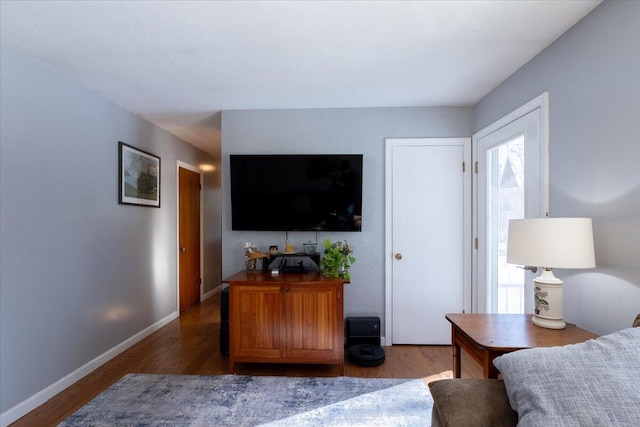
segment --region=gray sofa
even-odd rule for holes
[[[434,402],[432,413],[432,427],[491,427],[552,425],[565,426],[640,426],[640,328],[629,328],[584,343],[558,347],[539,348],[516,351],[495,359],[494,363],[503,375],[503,380],[483,379],[449,379],[431,382],[429,386]],[[640,326],[640,313],[633,322],[634,327]]]

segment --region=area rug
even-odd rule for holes
[[[292,426],[311,425],[334,426],[430,426],[432,401],[427,385],[433,379],[451,378],[451,371],[422,379],[377,379],[342,377],[321,378],[265,377],[232,375],[210,376],[128,374],[64,421],[58,426],[192,426]]]

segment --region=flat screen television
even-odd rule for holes
[[[330,155],[230,155],[231,204],[232,230],[271,231],[361,231],[362,213],[362,178],[363,156],[351,154],[334,154]]]

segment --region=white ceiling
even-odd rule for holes
[[[469,106],[479,100],[598,5],[601,0],[467,1],[71,1],[0,1],[1,42],[51,65],[72,79],[213,155],[220,147],[219,111],[233,109],[329,108],[419,106]]]

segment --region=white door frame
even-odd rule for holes
[[[473,156],[474,164],[477,164],[478,154],[478,140],[525,116],[535,110],[540,109],[541,124],[540,131],[540,146],[541,154],[540,169],[541,183],[540,208],[539,217],[545,217],[549,211],[549,92],[544,93],[476,133],[472,136]],[[473,252],[472,261],[473,271],[472,278],[473,312],[484,312],[485,310],[479,303],[484,300],[479,294],[478,273],[479,275],[478,254],[477,248]],[[478,201],[478,176],[476,171],[473,177],[473,199],[472,204],[474,209],[472,226],[474,237],[478,238],[478,217],[477,213]]]
[[[460,138],[389,138],[385,140],[385,275],[385,334],[382,345],[392,345],[393,341],[392,333],[393,329],[393,298],[392,275],[393,250],[392,243],[393,228],[392,207],[392,167],[393,163],[392,152],[393,148],[399,146],[411,146],[424,145],[427,140],[430,144],[437,143],[444,145],[458,145],[462,143],[466,145],[464,160],[466,171],[471,171],[471,140],[468,136]],[[471,219],[472,207],[470,203],[472,195],[470,181],[464,185],[464,200],[469,202],[469,206],[464,208],[464,227],[463,231],[465,244],[464,253],[464,282],[463,301],[464,311],[471,311],[472,307],[471,297],[472,293],[471,280],[471,253],[472,249],[471,238]]]
[[[178,160],[176,162],[176,238],[174,247],[176,255],[176,310],[179,315],[180,311],[180,288],[179,240],[180,226],[179,222],[180,208],[179,200],[180,190],[179,168],[183,168],[199,174],[200,187],[200,241],[200,278],[202,279],[199,286],[200,288],[200,301],[203,301],[204,297],[203,292],[204,283],[203,268],[203,228],[204,230],[203,221],[203,172],[197,167],[182,161]]]

